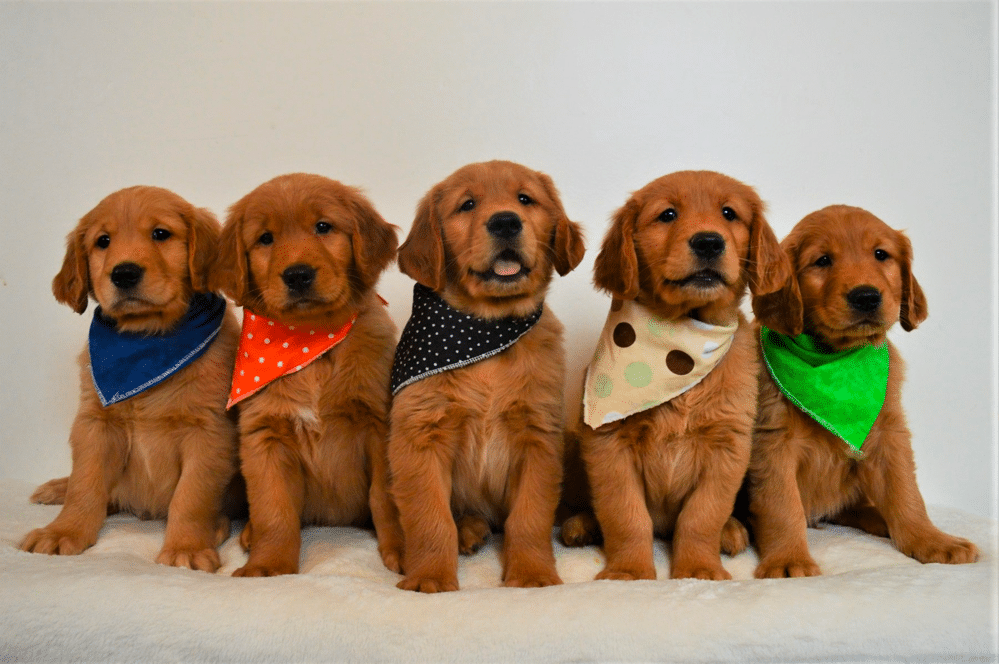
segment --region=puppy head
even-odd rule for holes
[[[544,174],[504,160],[466,165],[431,189],[419,203],[415,219],[407,238],[400,248],[398,260],[401,271],[422,284],[442,294],[457,308],[485,318],[530,314],[541,303],[554,270],[563,276],[577,266],[584,254],[584,241],[579,225],[569,220],[551,179]]]
[[[395,228],[384,220],[359,190],[318,175],[290,174],[277,177],[259,186],[232,206],[222,232],[217,258],[211,274],[211,284],[223,291],[239,304],[261,314],[292,323],[331,324],[348,312],[354,313],[395,255],[397,244]]]
[[[207,291],[208,267],[220,233],[219,223],[209,211],[197,208],[170,191],[156,187],[136,186],[110,194],[83,217],[67,238],[67,248],[61,271],[53,280],[53,292],[57,300],[82,313],[87,309],[88,296],[93,296],[101,306],[104,315],[114,319],[123,331],[155,334],[169,330],[186,313],[192,293]]]
[[[728,176],[708,171],[683,171],[661,177],[635,192],[621,209],[616,212],[595,263],[595,285],[621,299],[634,299],[672,319],[697,310],[711,319],[714,312],[728,318],[728,312],[737,306],[748,285],[754,295],[774,292],[785,284],[791,273],[789,266],[764,216],[764,204],[752,188]]]
[[[775,315],[774,329],[793,335],[805,330],[836,350],[865,344],[880,344],[889,328],[898,320],[906,331],[914,330],[927,316],[926,298],[911,271],[912,249],[908,238],[863,209],[836,204],[810,214],[800,221],[782,243],[792,262],[796,277],[776,296],[785,302],[784,314]]]

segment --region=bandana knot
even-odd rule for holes
[[[738,325],[738,319],[725,326],[711,325],[689,317],[673,320],[661,318],[645,307],[633,301],[623,301],[615,299],[613,303],[592,361],[588,367],[583,398],[585,423],[594,429],[664,403],[693,388],[718,365],[730,347]]]
[[[466,366],[493,356],[512,346],[537,323],[542,313],[542,306],[526,317],[510,317],[492,320],[482,319],[454,309],[431,289],[418,283],[414,287],[412,314],[404,328],[395,353],[391,377],[391,390],[394,395],[405,386],[437,373]]]
[[[211,293],[194,294],[184,316],[174,328],[165,334],[151,335],[119,331],[115,321],[105,316],[100,305],[96,308],[90,329],[88,343],[91,373],[98,397],[104,407],[120,402],[159,384],[192,362],[205,352],[222,327],[226,308],[226,299]]]
[[[761,344],[768,371],[783,394],[797,407],[825,428],[848,444],[852,453],[860,454],[864,442],[884,404],[888,382],[889,362],[888,343],[884,342],[878,346],[867,345],[841,351],[830,351],[820,346],[814,338],[807,334],[790,337],[761,326]]]

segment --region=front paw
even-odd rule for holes
[[[460,553],[464,555],[471,555],[479,551],[486,542],[491,533],[490,527],[487,521],[479,517],[466,515],[459,519],[457,526],[459,549]]]
[[[796,558],[781,560],[762,560],[754,572],[754,576],[759,579],[778,578],[793,578],[819,576],[821,572],[819,567],[812,558],[807,555],[803,558]]]
[[[96,538],[88,537],[82,533],[58,529],[50,526],[31,531],[20,543],[19,548],[24,551],[44,554],[75,555],[79,554],[94,544]]]
[[[379,545],[379,552],[384,565],[388,569],[396,573],[402,573],[403,569],[402,564],[402,547],[389,545],[385,546]]]
[[[453,591],[457,591],[459,588],[457,577],[447,577],[443,576],[437,577],[413,575],[415,576],[408,576],[398,583],[397,587],[404,590],[408,590],[426,593],[433,593]]]
[[[588,513],[580,513],[567,518],[563,523],[560,529],[560,536],[562,543],[569,547],[581,547],[596,543],[600,538],[600,530],[599,525],[595,517]]]
[[[731,580],[731,574],[719,565],[715,565],[708,563],[674,566],[671,572],[671,579],[688,579],[711,580],[719,581],[724,580]]]
[[[656,580],[656,575],[655,566],[638,566],[634,567],[612,566],[608,565],[594,578],[597,580]]]
[[[731,556],[735,556],[741,553],[749,547],[749,534],[745,526],[738,520],[734,517],[730,516],[723,528],[721,536],[721,552]]]
[[[900,545],[898,550],[922,563],[962,564],[975,562],[980,555],[976,545],[964,539],[948,535],[940,532],[937,536],[921,538],[907,546]]]
[[[550,568],[543,568],[531,570],[527,569],[509,569],[505,575],[503,583],[504,587],[531,588],[537,588],[555,585],[560,585],[563,583],[554,567]]]
[[[214,548],[193,549],[169,548],[164,547],[156,559],[156,563],[176,567],[185,567],[192,570],[214,573],[221,565],[219,554]]]
[[[64,477],[51,480],[37,487],[31,496],[30,501],[35,504],[56,505],[60,505],[64,503],[68,485],[68,477]]]
[[[255,562],[249,562],[244,566],[234,571],[232,577],[267,577],[298,573],[298,569],[297,564],[277,561],[263,563]]]

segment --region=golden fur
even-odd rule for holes
[[[224,492],[237,471],[237,442],[235,425],[224,411],[239,330],[232,311],[226,313],[221,331],[203,355],[159,385],[110,406],[102,407],[91,378],[87,345],[79,356],[81,401],[70,435],[72,468],[70,476],[40,486],[32,500],[65,505],[53,523],[27,534],[20,548],[40,553],[78,554],[94,543],[108,511],[125,510],[146,518],[167,518],[165,542],[156,562],[213,572],[221,565],[216,548],[229,534],[229,520],[220,515]],[[91,295],[123,331],[153,334],[166,332],[185,315],[192,293],[206,290],[207,267],[219,236],[220,225],[207,210],[198,209],[171,192],[153,187],[133,187],[109,195],[84,217],[67,238],[67,250],[62,269],[52,283],[56,299],[83,314]],[[129,262],[145,270],[137,286],[123,289],[111,282],[112,269]]]
[[[672,537],[671,578],[729,579],[720,559],[720,546],[732,554],[746,546],[745,531],[729,516],[750,458],[750,439],[755,410],[757,359],[752,331],[738,308],[748,286],[755,295],[775,291],[788,279],[789,267],[764,216],[764,206],[753,189],[727,176],[707,171],[683,171],[660,177],[633,194],[614,217],[595,263],[595,284],[618,299],[633,299],[667,320],[689,316],[720,326],[738,318],[738,328],[731,346],[717,367],[692,389],[663,404],[594,429],[579,421],[579,444],[597,520],[602,531],[607,562],[598,579],[655,579],[652,547],[654,535]],[[585,515],[572,518],[563,525],[563,539],[570,545],[591,541],[593,522]],[[707,233],[725,246],[717,256],[697,255],[694,246]]]
[[[564,362],[561,325],[546,306],[537,324],[510,348],[497,355],[465,367],[433,375],[404,388],[393,398],[389,452],[393,489],[405,538],[404,577],[398,587],[428,592],[457,590],[457,554],[475,552],[493,527],[504,527],[503,583],[508,586],[544,586],[560,583],[551,546],[551,534],[561,478]],[[568,219],[550,177],[509,162],[496,161],[465,166],[431,189],[419,205],[414,223],[398,257],[401,271],[438,292],[454,308],[486,319],[528,315],[541,305],[554,270],[564,276],[581,261],[585,248],[579,226]],[[486,228],[497,213],[515,213],[519,221],[512,236],[502,240]],[[505,279],[496,279],[499,261],[521,265],[520,272]]]
[[[363,525],[373,520],[384,564],[398,571],[400,550],[397,519],[387,491],[386,457],[388,385],[396,329],[373,289],[380,275],[396,254],[397,241],[394,228],[384,220],[360,191],[318,175],[292,174],[278,177],[259,186],[231,207],[222,235],[212,282],[249,311],[289,324],[339,328],[357,313],[357,320],[344,340],[300,371],[283,376],[240,403],[240,460],[247,487],[251,518],[240,540],[249,550],[249,560],[233,576],[267,576],[298,572],[302,525]],[[284,280],[285,271],[294,266],[314,269],[314,279],[306,291],[293,290]]]
[[[786,400],[766,370],[761,371],[759,407],[749,477],[751,524],[761,560],[754,574],[760,578],[818,575],[821,571],[807,550],[806,527],[823,519],[891,537],[898,550],[922,562],[962,563],[975,561],[979,552],[971,542],[945,534],[931,524],[917,486],[910,437],[900,399],[904,365],[891,340],[889,379],[885,403],[862,449],[862,460],[846,454],[846,444]],[[806,216],[781,243],[792,262],[795,275],[784,288],[754,304],[758,317],[770,328],[793,337],[804,330],[835,350],[882,343],[897,320],[906,332],[912,330],[928,316],[925,297],[911,270],[911,246],[907,237],[863,209],[833,205]],[[847,295],[860,286],[875,288],[882,298],[879,307],[871,312],[859,312],[848,303]]]

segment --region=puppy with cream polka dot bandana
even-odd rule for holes
[[[584,422],[594,429],[664,403],[694,387],[719,363],[729,349],[738,326],[737,319],[727,326],[714,326],[689,317],[676,320],[664,320],[637,302],[615,300],[613,304],[592,361],[587,371],[584,393]]]
[[[335,330],[323,329],[311,326],[291,326],[245,310],[242,329],[227,409],[263,388],[269,383],[285,375],[299,371],[345,339],[356,319],[356,314],[341,328]]]

